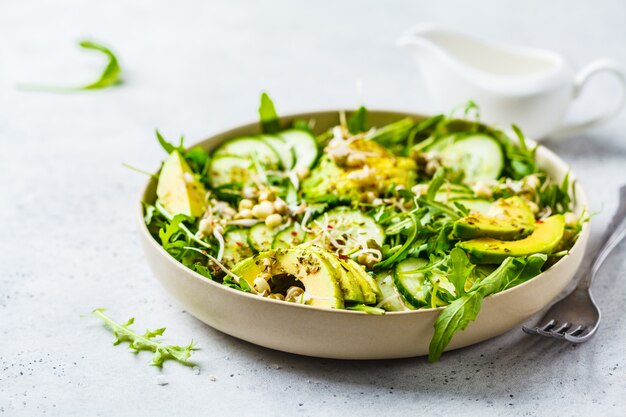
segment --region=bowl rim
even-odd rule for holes
[[[204,276],[192,270],[173,258],[154,238],[150,233],[144,219],[144,197],[155,177],[151,177],[141,189],[137,203],[137,219],[141,236],[149,241],[151,246],[172,265],[184,273],[210,286],[260,302],[268,302],[284,308],[303,308],[310,311],[322,312],[328,314],[346,314],[377,318],[388,316],[421,315],[431,314],[442,311],[446,306],[434,308],[410,310],[406,311],[387,311],[382,315],[373,315],[358,311],[342,309],[332,309],[304,304],[290,303],[256,295],[228,287]],[[572,190],[575,194],[576,204],[583,210],[588,212],[589,204],[586,192],[580,181],[565,161],[550,149],[532,139],[526,138],[527,145],[536,146],[536,152],[540,153],[558,167],[560,171],[568,173]],[[545,271],[527,281],[503,291],[485,297],[485,301],[507,295],[515,290],[521,289],[550,272],[558,269],[570,259],[573,251],[578,250],[590,233],[590,220],[583,224],[580,234],[572,247],[566,255]],[[354,109],[327,109],[287,114],[279,117],[279,121],[301,118],[313,118],[317,115],[357,111]],[[195,142],[184,148],[189,149],[211,140],[217,136],[226,136],[238,130],[252,128],[258,125],[258,121],[243,124],[239,124],[212,134],[205,138]],[[430,115],[399,110],[373,109],[368,108],[368,113],[373,114],[381,113],[418,118],[426,118]]]

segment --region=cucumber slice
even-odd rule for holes
[[[289,169],[293,168],[296,159],[294,150],[293,150],[292,146],[286,143],[285,140],[278,136],[270,135],[260,135],[259,138],[270,146],[275,150],[281,161],[281,163],[284,169]]]
[[[287,249],[292,248],[304,242],[305,238],[305,233],[299,226],[297,223],[296,225],[288,227],[279,232],[274,238],[272,245],[273,249],[283,248]]]
[[[465,182],[472,182],[482,180],[494,180],[499,178],[504,167],[504,156],[500,144],[490,136],[480,134],[464,137],[455,141],[446,147],[442,152],[441,156],[444,165],[451,168],[462,170],[465,174]]]
[[[405,311],[415,309],[409,304],[405,303],[403,298],[398,291],[394,284],[393,275],[390,271],[378,272],[374,278],[381,292],[381,307],[388,311]]]
[[[250,244],[255,251],[261,252],[269,251],[272,247],[272,243],[274,239],[275,230],[262,223],[254,226],[250,229],[248,237]]]
[[[396,266],[393,279],[398,290],[405,300],[415,308],[419,308],[428,304],[427,297],[429,295],[430,285],[425,279],[425,273],[417,271],[428,263],[426,260],[419,258],[407,258]]]
[[[463,205],[473,212],[483,213],[486,214],[489,210],[492,204],[490,201],[476,198],[470,199],[457,199],[451,200],[457,202]]]
[[[295,164],[294,168],[298,168],[300,167],[310,169],[318,158],[319,150],[315,138],[309,133],[303,130],[295,129],[284,131],[277,134],[290,146],[291,146],[295,154]]]
[[[248,229],[238,228],[228,231],[224,236],[225,243],[222,263],[227,267],[231,267],[237,264],[241,261],[254,255],[253,251],[248,242]]]
[[[252,160],[254,155],[263,166],[268,168],[275,169],[279,168],[281,164],[281,160],[276,150],[258,137],[241,137],[227,141],[216,149],[212,157],[217,158],[225,156],[232,156]]]
[[[254,165],[251,160],[232,156],[223,156],[212,159],[208,173],[210,182],[213,188],[217,188],[229,184],[239,184],[243,185],[248,183],[252,173],[254,172]]]
[[[346,241],[346,236],[349,244],[343,250],[343,254],[348,254],[357,250],[370,239],[374,240],[381,247],[385,239],[385,235],[382,227],[376,223],[374,219],[358,210],[354,210],[348,207],[341,206],[335,208],[328,212],[321,215],[311,224],[312,233],[307,235],[313,237],[319,235],[322,231],[320,224],[327,224],[329,233],[337,240],[341,240]]]

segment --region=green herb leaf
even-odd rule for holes
[[[453,336],[457,331],[464,330],[470,322],[476,319],[481,307],[483,297],[480,292],[473,292],[455,300],[446,307],[440,314],[435,323],[435,331],[429,347],[429,354],[428,358],[429,362],[435,362],[439,360],[444,349],[450,342]]]
[[[99,79],[96,81],[81,88],[83,90],[107,88],[115,85],[121,83],[121,69],[119,65],[118,60],[111,50],[103,46],[92,41],[84,40],[86,41],[81,41],[79,45],[83,48],[98,51],[106,55],[109,60]]]
[[[261,99],[259,109],[258,109],[260,118],[261,128],[264,133],[275,133],[280,130],[279,119],[273,102],[266,92],[262,92]]]
[[[427,201],[435,201],[435,198],[438,191],[445,182],[445,169],[446,168],[442,167],[437,170],[429,184],[426,196]]]
[[[475,266],[470,261],[465,252],[459,248],[453,248],[450,252],[447,265],[448,267],[448,272],[447,279],[454,285],[457,297],[464,295],[465,291],[464,289],[465,283],[468,277],[472,272]]]
[[[384,146],[391,147],[394,145],[402,144],[407,142],[409,134],[415,124],[411,118],[405,118],[395,122],[384,126],[375,130],[372,134],[368,135],[368,139],[372,140]]]
[[[371,306],[363,304],[356,304],[351,306],[346,306],[347,311],[348,310],[359,311],[364,312],[371,315],[382,315],[386,314],[384,309]]]
[[[175,360],[182,364],[189,366],[194,365],[189,360],[192,351],[196,349],[193,341],[188,345],[184,346],[172,345],[166,345],[154,339],[158,336],[162,335],[166,329],[160,328],[152,331],[148,330],[142,335],[129,328],[134,322],[134,318],[129,319],[125,324],[119,324],[105,314],[103,307],[93,311],[92,313],[103,321],[106,326],[110,328],[116,337],[114,345],[117,345],[125,341],[130,343],[129,347],[137,352],[143,350],[154,352],[151,364],[155,366],[162,367],[163,363],[168,359]]]
[[[117,58],[111,50],[95,42],[87,40],[84,40],[79,43],[79,46],[85,49],[97,51],[102,53],[108,58],[108,62],[98,79],[90,84],[78,87],[68,87],[30,84],[18,85],[18,88],[29,91],[36,91],[60,93],[68,93],[82,91],[108,88],[122,83],[121,74],[122,71]]]
[[[470,289],[469,292],[479,292],[484,296],[486,296],[503,290],[509,286],[511,282],[515,281],[522,272],[526,264],[525,258],[521,258],[507,257],[496,270],[479,282],[475,283]]]
[[[155,131],[157,139],[162,148],[169,154],[175,150],[179,152],[184,154],[184,148],[183,141],[184,143],[184,138],[182,135],[179,141],[179,145],[175,146],[164,138],[158,130]]]
[[[188,151],[184,152],[184,156],[193,171],[199,174],[205,174],[208,168],[209,156],[208,152],[199,146],[195,146]]]
[[[367,110],[364,106],[360,106],[356,111],[351,114],[350,118],[348,118],[347,123],[348,129],[350,133],[355,134],[366,131],[367,116],[368,114]]]
[[[524,258],[518,258],[510,257],[504,260],[498,268],[482,280],[474,284],[466,294],[446,306],[435,323],[435,332],[429,348],[429,361],[433,362],[439,359],[443,351],[457,331],[464,330],[469,322],[475,320],[478,314],[483,298],[487,296],[504,290],[531,278],[539,274],[543,265],[547,259],[546,255],[537,254]]]

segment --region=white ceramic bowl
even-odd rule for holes
[[[273,349],[310,356],[344,359],[375,359],[413,357],[427,354],[434,323],[441,310],[435,309],[388,313],[382,316],[368,315],[360,312],[324,309],[263,298],[231,289],[195,273],[172,258],[150,235],[144,223],[141,203],[137,210],[141,242],[151,269],[163,286],[186,310],[205,323],[232,336]],[[575,275],[584,255],[590,232],[589,224],[585,224],[579,238],[570,253],[542,274],[516,287],[485,298],[477,319],[455,335],[446,350],[461,348],[496,336],[516,326],[547,305],[562,291]],[[560,158],[543,146],[539,146],[536,156],[539,166],[559,182],[570,169]],[[306,113],[283,117],[281,122],[286,123],[294,119],[315,119],[315,132],[322,132],[339,123],[337,111]],[[209,150],[227,139],[243,135],[260,133],[258,123],[252,123],[212,136],[198,144]],[[420,115],[395,112],[369,111],[369,120],[372,125],[379,126],[406,116],[422,119]],[[587,207],[587,198],[579,182],[574,182],[577,212]],[[151,204],[155,201],[156,180],[150,180],[140,199]]]

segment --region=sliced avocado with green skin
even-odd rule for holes
[[[517,196],[504,199],[500,199],[493,203],[486,214],[478,213],[471,213],[467,216],[458,220],[454,225],[454,234],[461,239],[472,239],[486,237],[507,241],[518,240],[532,233],[535,227],[535,220],[534,215],[524,200]]]
[[[350,273],[358,280],[364,299],[364,304],[375,304],[380,299],[382,299],[382,294],[378,285],[368,273],[357,263],[350,259],[341,260],[348,268]]]
[[[268,273],[274,276],[286,274],[292,276],[303,284],[305,291],[305,304],[319,307],[339,309],[344,307],[342,292],[332,267],[325,258],[318,252],[306,250],[288,250],[279,249],[266,252],[247,259],[235,266],[232,272],[245,280],[253,287],[254,281],[260,273]]]
[[[332,270],[335,274],[335,277],[340,287],[345,301],[360,303],[364,303],[365,299],[361,287],[357,278],[339,258],[332,254],[321,251],[316,251],[313,249],[309,249],[308,252],[316,252],[331,265]]]
[[[484,264],[499,264],[508,257],[526,256],[537,253],[550,254],[559,243],[563,237],[565,225],[563,215],[554,215],[545,219],[536,222],[534,232],[526,238],[514,241],[504,241],[486,237],[461,242],[456,245],[464,250],[470,255],[472,262]]]
[[[166,210],[173,215],[182,214],[193,217],[199,217],[203,215],[207,207],[207,204],[205,199],[206,191],[202,183],[198,180],[189,166],[183,157],[178,151],[174,150],[170,154],[163,166],[160,172],[156,191],[158,199]]]

